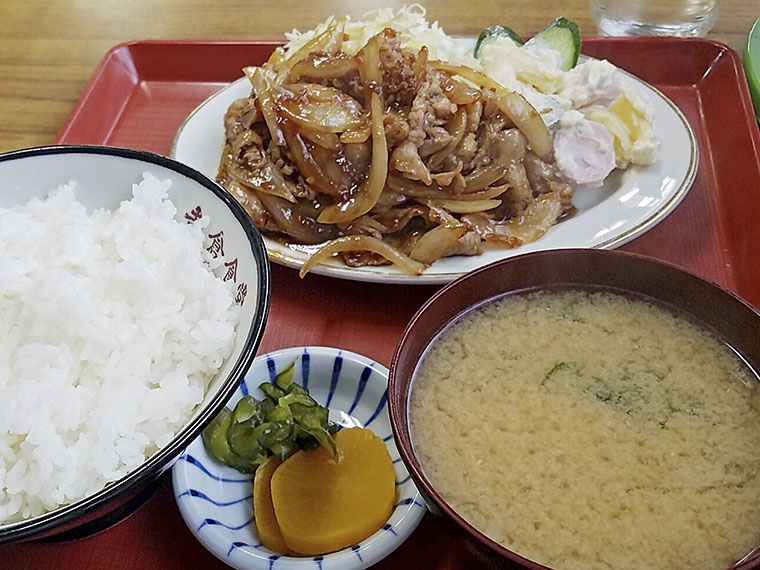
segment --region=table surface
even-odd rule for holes
[[[367,0],[313,0],[309,2],[278,1],[276,6],[256,0],[239,1],[161,0],[4,0],[0,5],[0,152],[52,143],[99,62],[109,49],[124,41],[149,39],[277,39],[290,28],[309,29],[330,14],[349,14],[356,19],[376,4]],[[303,344],[338,345],[387,364],[405,323],[437,288],[433,287],[401,287],[358,283],[334,287],[333,280],[317,277],[301,282],[292,270],[273,266],[273,286],[290,292],[277,297],[261,347],[262,351]],[[167,479],[156,493],[138,512],[110,530],[86,539],[65,543],[29,543],[0,547],[0,568],[36,569],[58,567],[90,569],[187,568],[226,568],[193,539],[178,513]],[[585,0],[550,0],[520,4],[493,0],[479,0],[466,6],[454,0],[440,0],[428,4],[428,19],[437,21],[450,35],[476,35],[482,28],[500,22],[527,36],[534,34],[555,16],[562,15],[577,22],[584,37],[597,34]],[[436,517],[427,515],[415,535],[415,546],[404,545],[382,565],[387,568],[467,568],[467,555],[450,548],[436,548],[450,533]],[[757,0],[727,0],[723,2],[719,21],[708,37],[741,52],[752,24],[760,14]],[[406,2],[391,0],[386,5],[399,8]],[[380,318],[354,318],[363,311]],[[300,323],[300,327],[281,326],[277,323]],[[338,312],[323,309],[338,306]]]

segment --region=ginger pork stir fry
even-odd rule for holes
[[[470,68],[428,60],[426,47],[415,53],[401,49],[395,32],[388,27],[351,58],[340,51],[344,36],[339,21],[291,55],[278,50],[265,65],[245,69],[252,85],[252,96],[233,102],[225,117],[226,144],[217,179],[242,203],[261,231],[298,244],[324,244],[302,268],[302,275],[321,260],[338,254],[348,266],[394,264],[417,275],[438,258],[455,255],[479,255],[486,243],[510,249],[538,239],[571,208],[572,187],[559,180],[552,163],[550,134],[536,111],[524,99]]]

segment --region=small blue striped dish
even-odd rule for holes
[[[322,347],[295,347],[269,353],[256,358],[241,385],[228,404],[230,408],[247,393],[262,398],[258,385],[262,382],[273,380],[278,372],[298,357],[293,381],[305,386],[313,397],[330,410],[330,419],[342,427],[362,426],[370,429],[385,442],[393,462],[396,481],[396,503],[390,519],[380,530],[360,543],[334,553],[315,557],[293,557],[276,554],[262,546],[256,534],[252,501],[252,478],[218,463],[208,455],[200,437],[193,441],[172,467],[173,488],[180,512],[190,530],[203,545],[218,558],[238,570],[342,570],[366,568],[376,563],[397,548],[417,526],[425,513],[424,503],[400,457],[393,438],[388,412],[387,393],[388,371],[385,367],[363,356],[338,349]]]

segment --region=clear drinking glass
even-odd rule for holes
[[[590,0],[590,9],[601,35],[614,36],[659,36],[700,37],[705,35],[716,23],[719,13],[719,0]]]

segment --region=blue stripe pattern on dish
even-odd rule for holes
[[[230,478],[221,476],[211,471],[205,467],[203,463],[193,456],[186,453],[180,456],[179,460],[184,461],[198,468],[206,475],[211,478],[221,482],[232,483],[250,483],[250,478],[241,478],[240,473],[233,471],[238,476]],[[214,461],[214,460],[207,456],[206,460]]]
[[[178,498],[186,495],[208,501],[218,507],[224,507],[238,504],[243,501],[252,500],[252,493],[238,499],[223,502],[219,502],[209,497],[202,492],[195,489],[189,489],[179,495],[178,494]]]
[[[354,546],[319,557],[294,557],[278,555],[263,547],[257,537],[251,496],[252,478],[219,464],[207,454],[200,437],[193,442],[173,467],[173,481],[176,500],[187,526],[204,546],[231,566],[243,570],[277,570],[304,569],[341,570],[365,568],[379,561],[406,539],[424,515],[426,508],[396,449],[388,415],[387,388],[388,371],[381,365],[362,356],[343,350],[321,347],[297,347],[277,351],[257,357],[243,382],[228,404],[230,408],[244,395],[263,396],[258,387],[261,382],[273,381],[279,371],[297,360],[293,380],[307,388],[314,399],[328,407],[331,419],[341,427],[365,426],[369,428],[385,442],[393,463],[396,488],[396,500],[393,512],[387,523],[372,536]]]

